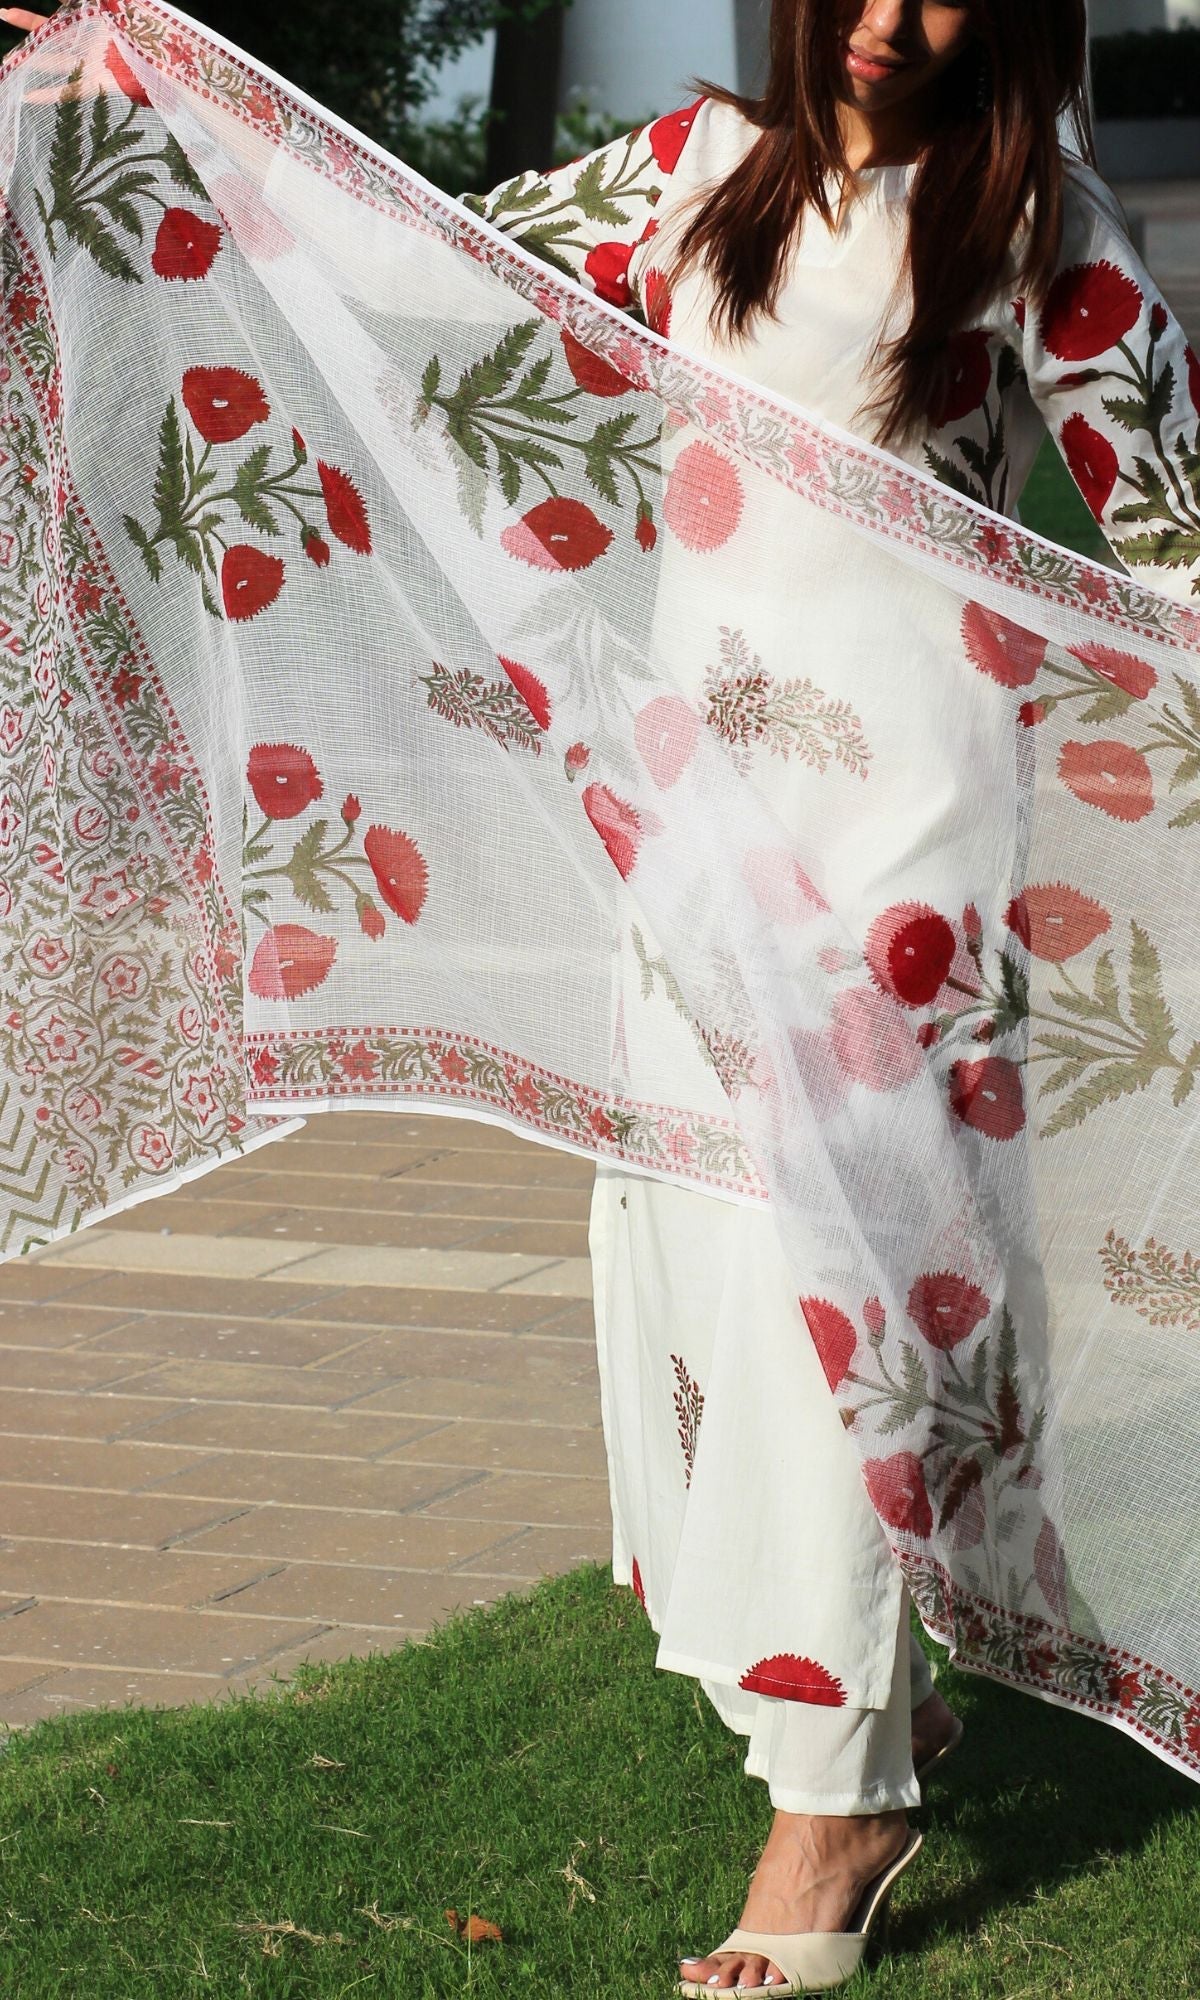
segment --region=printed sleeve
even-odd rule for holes
[[[1141,581],[1178,600],[1200,597],[1200,363],[1180,324],[1135,250],[1114,197],[1095,173],[1073,165],[1069,177],[1069,202],[1059,269],[1040,312],[1015,305],[1030,393],[1060,448],[1070,472],[1117,557]]]
[[[630,266],[636,249],[657,231],[659,206],[681,158],[701,101],[627,134],[571,164],[542,175],[525,172],[483,196],[465,196],[464,204],[551,266],[585,285],[614,306],[635,311],[641,308]]]

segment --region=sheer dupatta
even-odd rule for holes
[[[1194,879],[1200,773],[1200,613],[1017,530],[926,477],[636,328],[165,5],[112,0],[65,9],[4,67],[0,107],[5,212],[0,531],[0,914],[4,944],[0,1164],[7,1254],[50,1240],[270,1138],[290,1115],[350,1102],[459,1112],[737,1200],[773,1203],[812,1335],[880,1516],[928,1626],[965,1664],[1119,1723],[1179,1767],[1200,1774],[1200,1289],[1193,1255],[1200,1009]],[[1068,675],[1088,693],[1087,725],[1037,703]],[[1181,758],[1173,776],[1146,755],[1151,710]],[[54,102],[37,95],[47,66],[74,79]]]

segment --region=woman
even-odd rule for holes
[[[838,11],[825,0],[775,0],[772,79],[761,104],[717,93],[545,180],[524,175],[480,204],[493,223],[679,341],[892,448],[1000,511],[1011,510],[1048,423],[1096,515],[1119,539],[1125,503],[1144,466],[1162,465],[1162,520],[1144,496],[1127,559],[1151,570],[1156,587],[1185,592],[1188,518],[1171,510],[1183,478],[1161,410],[1112,403],[1110,375],[1151,364],[1169,405],[1200,386],[1185,339],[1137,264],[1106,191],[1086,167],[1062,162],[1056,118],[1073,109],[1083,135],[1083,0],[1062,0],[1049,21],[1037,0],[888,0]],[[778,1815],[744,1909],[745,1927],[709,1956],[684,1960],[682,1990],[796,1991],[840,1985],[860,1959],[870,1923],[919,1844],[906,1827],[922,1773],[953,1744],[958,1730],[908,1637],[908,1598],[834,1408],[770,1215],[600,1168],[591,1225],[605,1422],[614,1501],[616,1574],[637,1589],[661,1635],[660,1664],[699,1677],[722,1716],[748,1738],[747,1770],[766,1779]],[[630,977],[657,976],[641,935],[630,938]],[[2,18],[29,27],[37,17],[9,9]]]

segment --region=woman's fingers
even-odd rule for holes
[[[0,18],[10,26],[23,31],[32,31],[40,27],[48,16],[20,8],[0,8]]]

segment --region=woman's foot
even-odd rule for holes
[[[848,1817],[799,1815],[778,1811],[749,1891],[738,1927],[770,1933],[840,1932],[847,1928],[866,1888],[904,1848],[909,1832],[903,1811]],[[721,1990],[786,1983],[779,1967],[768,1958],[734,1952],[681,1961],[681,1979]]]
[[[914,1768],[919,1769],[955,1738],[959,1729],[958,1718],[936,1690],[912,1713],[912,1752]]]

